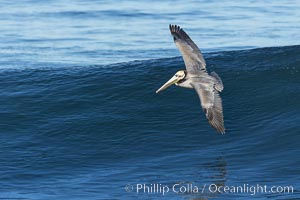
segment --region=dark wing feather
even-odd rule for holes
[[[187,71],[192,74],[199,73],[199,71],[206,71],[206,63],[202,55],[200,50],[197,46],[180,26],[174,25],[170,25],[169,27],[175,43],[182,55],[186,66]]]
[[[225,133],[225,129],[224,125],[223,114],[222,101],[218,93],[213,87],[213,86],[209,87],[209,85],[202,83],[194,83],[192,84],[198,95],[200,99],[202,108],[205,113],[208,120],[209,124],[219,132],[223,134]]]

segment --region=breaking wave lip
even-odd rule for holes
[[[300,45],[295,45],[293,46],[267,47],[239,50],[221,51],[204,53],[204,58],[208,61],[207,68],[209,69],[215,66],[214,65],[210,65],[212,60],[218,60],[223,61],[222,66],[237,70],[264,70],[271,67],[271,63],[284,65],[287,67],[295,67],[290,65],[294,63],[299,62],[298,54],[300,50]],[[63,63],[52,61],[54,62],[43,62],[35,61],[39,64],[35,64],[30,61],[27,63],[19,64],[21,63],[13,63],[13,65],[4,67],[0,69],[0,71],[44,70],[81,70],[81,68],[87,69],[97,69],[97,68],[110,70],[108,69],[113,68],[126,68],[126,66],[134,66],[138,65],[141,67],[147,66],[150,67],[154,64],[160,64],[160,67],[168,67],[168,65],[174,66],[177,62],[180,66],[183,62],[181,56],[173,56],[175,57],[156,58],[141,60],[135,60],[127,62],[122,62],[106,64],[82,65],[75,65],[71,63],[63,62]],[[126,69],[124,70],[128,71],[131,69]],[[244,63],[246,65],[239,65]]]
[[[272,67],[270,63],[280,64],[289,66],[290,63],[295,63],[300,61],[298,54],[300,51],[300,45],[295,45],[291,46],[269,47],[246,49],[242,50],[222,51],[203,53],[206,60],[212,60],[210,59],[225,61],[221,64],[232,69],[242,70],[244,69],[259,70],[263,70]],[[174,63],[183,64],[182,57],[180,56],[173,56],[175,57],[163,58],[158,58],[143,60],[136,60],[125,62],[114,63],[103,65],[92,65],[88,67],[102,67],[107,69],[110,68],[133,66],[139,65],[140,67],[144,67],[146,63],[151,65],[160,63],[164,65],[159,67],[166,67],[170,65],[174,66]],[[209,61],[206,68],[215,67],[210,65]],[[238,65],[241,63],[250,63],[245,65]],[[229,61],[230,66],[226,64],[226,61]],[[251,63],[255,63],[252,65],[248,65]]]

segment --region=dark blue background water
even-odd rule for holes
[[[247,1],[243,3],[211,1],[123,1],[114,3],[107,1],[52,1],[1,1],[0,16],[1,33],[0,52],[0,128],[0,198],[6,199],[161,199],[300,199],[299,156],[300,87],[299,72],[300,68],[299,23],[299,1],[281,1],[277,3],[269,1]],[[222,94],[227,133],[223,136],[216,133],[208,124],[201,110],[198,97],[194,91],[173,87],[159,94],[155,94],[155,90],[179,69],[184,69],[184,64],[168,32],[168,23],[176,23],[183,26],[203,51],[210,71],[215,70],[222,77],[225,87]],[[124,191],[125,185],[138,183],[172,185],[176,183],[185,184],[190,183],[200,186],[213,183],[221,185],[265,184],[269,186],[294,186],[293,194],[276,193],[244,194],[191,194],[139,194]],[[270,48],[245,49],[265,46],[274,46]]]

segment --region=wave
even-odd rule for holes
[[[174,124],[182,124],[181,119],[187,120],[185,126],[193,124],[201,124],[205,131],[213,132],[207,125],[202,115],[198,98],[193,91],[180,88],[172,88],[158,95],[154,92],[160,85],[174,74],[177,70],[184,69],[184,64],[181,57],[177,57],[106,65],[100,65],[84,67],[81,66],[55,69],[51,68],[12,70],[0,70],[2,84],[1,91],[4,97],[1,102],[11,102],[11,98],[15,99],[18,109],[13,109],[6,103],[2,103],[2,109],[17,115],[35,116],[39,115],[43,117],[53,119],[48,122],[48,127],[55,127],[56,120],[63,120],[87,119],[92,116],[96,117],[103,123],[119,123],[124,120],[131,124],[137,125],[136,119],[142,124],[148,123],[152,121],[173,120],[169,115],[175,115],[177,119]],[[299,92],[300,46],[289,46],[287,47],[276,47],[237,51],[220,52],[205,54],[209,71],[217,71],[223,80],[226,89],[222,92],[225,114],[225,123],[229,132],[255,132],[258,128],[268,132],[267,127],[287,128],[286,123],[287,118],[294,122],[293,115],[298,119],[295,109],[299,109]],[[3,119],[8,125],[16,122],[10,121]],[[157,118],[156,113],[164,113]],[[280,123],[275,125],[273,119]],[[289,118],[286,113],[291,114]]]
[[[64,68],[14,69],[0,70],[1,87],[0,118],[2,137],[7,159],[13,159],[6,162],[13,166],[26,166],[15,170],[13,174],[29,174],[48,185],[56,182],[39,176],[39,172],[48,173],[53,179],[53,174],[59,174],[58,180],[79,175],[92,171],[96,175],[111,180],[111,173],[116,172],[125,179],[115,183],[121,187],[127,184],[128,179],[158,181],[155,174],[159,177],[165,177],[171,184],[178,180],[202,182],[219,181],[223,184],[227,179],[236,184],[240,183],[235,177],[245,176],[249,182],[257,183],[263,180],[272,180],[272,184],[282,184],[277,180],[285,180],[290,177],[288,184],[292,184],[297,174],[296,169],[286,166],[297,166],[298,160],[295,156],[299,154],[299,137],[300,86],[299,81],[300,59],[300,46],[288,46],[236,51],[209,53],[205,55],[209,71],[216,71],[222,79],[225,87],[222,93],[226,134],[222,136],[209,126],[201,109],[198,95],[192,90],[173,87],[156,95],[156,90],[177,71],[185,68],[181,57],[167,58],[106,65],[68,67]],[[14,181],[16,188],[21,179],[6,173],[3,177]],[[143,169],[161,169],[155,172]],[[191,171],[184,173],[188,166]],[[65,176],[60,177],[62,169]],[[33,159],[35,164],[28,165]]]

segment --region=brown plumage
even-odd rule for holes
[[[175,43],[182,55],[186,68],[186,72],[183,73],[183,70],[179,71],[164,85],[156,92],[158,92],[168,87],[174,83],[178,86],[189,88],[194,88],[199,96],[202,108],[210,125],[214,128],[219,132],[223,134],[225,133],[225,130],[223,116],[222,100],[219,94],[223,89],[223,84],[221,78],[214,72],[208,74],[206,67],[206,63],[199,48],[197,46],[188,35],[180,26],[174,25],[170,25],[169,27]]]

